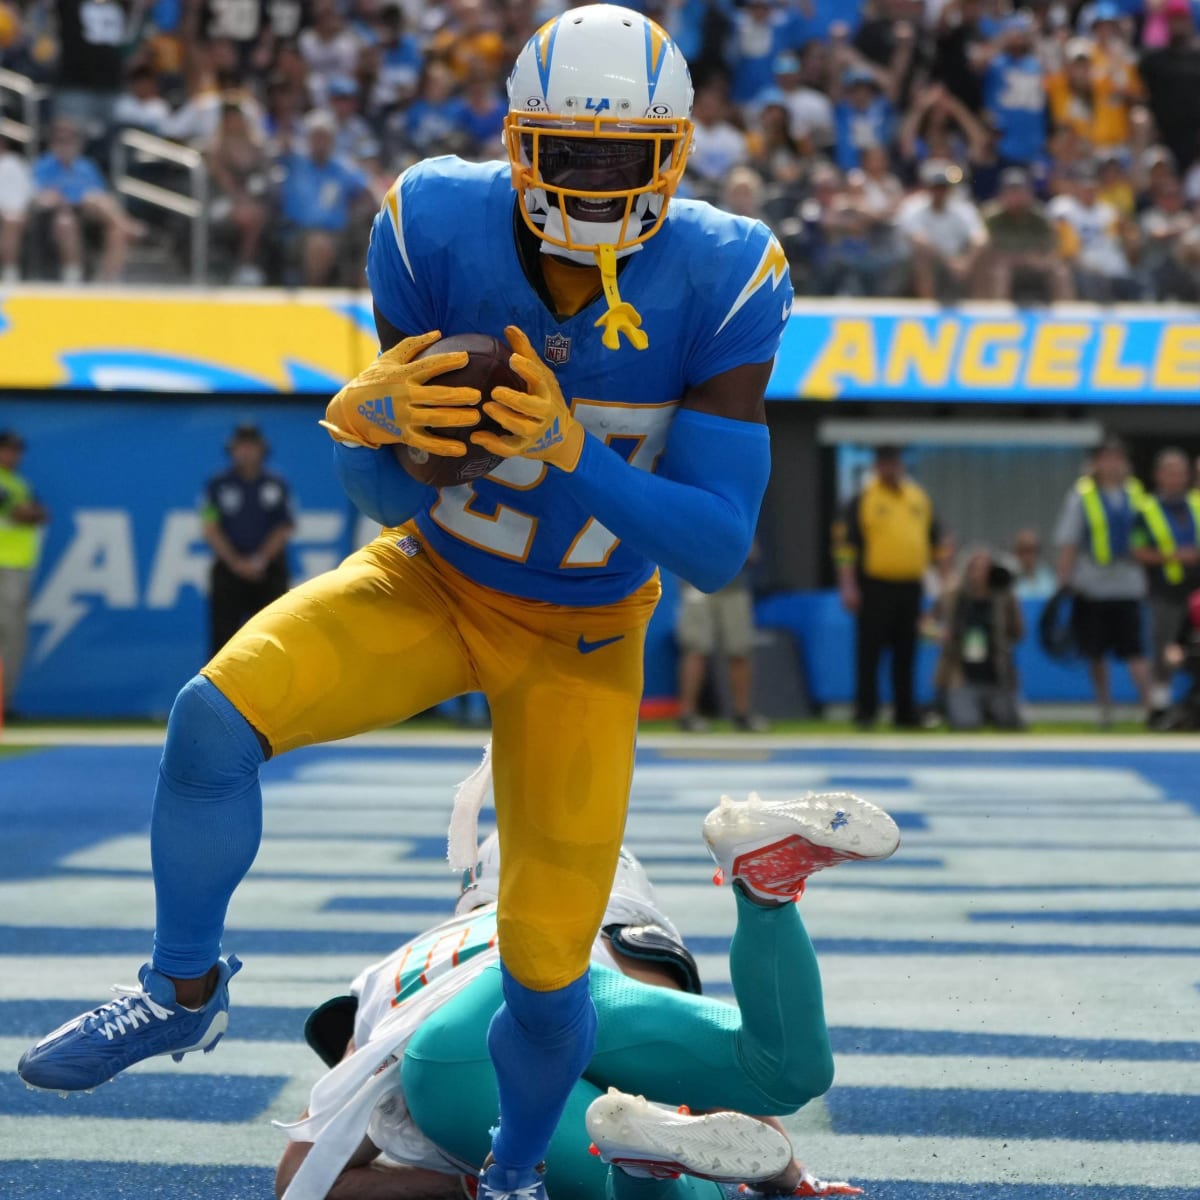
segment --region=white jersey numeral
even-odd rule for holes
[[[478,497],[473,484],[463,484],[442,489],[429,515],[442,529],[472,546],[518,563],[528,560],[537,530],[537,518],[499,504],[492,515],[479,512],[472,507]],[[652,472],[664,449],[677,401],[659,404],[615,403],[576,398],[572,402],[572,412],[587,430],[618,451],[636,468]],[[589,519],[575,536],[560,565],[564,568],[595,567],[605,565],[620,540],[594,518]],[[529,490],[541,484],[548,468],[535,460],[512,458],[491,472],[488,479],[519,491]]]

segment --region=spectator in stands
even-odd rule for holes
[[[978,113],[983,106],[983,92],[981,79],[973,64],[986,39],[981,23],[984,6],[981,0],[948,0],[937,14],[930,77],[972,113]]]
[[[1141,59],[1139,70],[1148,94],[1149,104],[1162,140],[1171,150],[1181,170],[1186,170],[1200,155],[1196,136],[1200,125],[1200,49],[1190,0],[1166,0],[1160,9],[1166,23],[1167,43],[1160,48],[1148,50]]]
[[[62,280],[71,283],[81,283],[85,275],[84,232],[88,227],[100,230],[103,249],[97,277],[102,282],[117,282],[123,273],[129,242],[142,233],[142,226],[128,216],[120,206],[95,162],[82,156],[82,140],[78,127],[68,119],[58,118],[52,126],[49,151],[37,160],[33,172],[36,210],[57,252]]]
[[[828,251],[829,292],[836,295],[875,295],[891,294],[895,287],[894,277],[903,260],[898,248],[888,208],[877,205],[867,187],[867,176],[863,170],[856,168],[847,172],[842,187],[833,199],[825,223]]]
[[[481,0],[449,0],[441,12],[441,24],[429,41],[426,51],[427,57],[445,63],[456,83],[465,82],[476,62],[484,64],[493,78],[502,71],[517,47],[510,52],[498,27],[498,7]],[[534,20],[530,28],[522,30],[521,43],[540,21]]]
[[[281,191],[281,206],[288,244],[289,259],[299,263],[301,281],[306,286],[324,286],[333,282],[339,259],[339,249],[350,227],[352,213],[357,203],[374,205],[366,178],[356,169],[333,157],[335,122],[331,114],[323,110],[314,110],[306,120],[307,152],[293,152],[281,161],[284,173]]]
[[[1167,661],[1165,648],[1176,640],[1178,630],[1186,615],[1189,595],[1200,586],[1200,494],[1192,490],[1192,467],[1186,452],[1173,446],[1159,451],[1154,464],[1155,492],[1143,499],[1131,537],[1132,556],[1145,568],[1149,594],[1149,620],[1151,660],[1150,723],[1157,727],[1166,719],[1171,699],[1172,664]]]
[[[304,145],[303,117],[301,107],[304,93],[299,89],[284,75],[276,73],[269,80],[267,86],[267,106],[264,115],[263,124],[267,137],[266,147],[271,157],[281,158]]]
[[[1047,77],[1046,83],[1051,118],[1055,125],[1069,125],[1098,152],[1128,145],[1131,138],[1130,108],[1140,99],[1141,87],[1134,63],[1103,54],[1095,42],[1087,38],[1075,38],[1066,43],[1063,68]]]
[[[135,7],[132,0],[55,0],[58,38],[57,76],[53,93],[54,117],[71,120],[87,144],[102,141],[111,129],[115,103],[124,83],[124,50],[131,37],[131,15]]]
[[[929,160],[922,166],[921,175],[924,189],[902,203],[897,218],[898,226],[908,242],[912,258],[913,294],[922,299],[960,298],[970,292],[976,264],[987,243],[986,229],[977,209],[969,199],[954,192],[963,179],[959,167],[941,160]]]
[[[214,190],[208,210],[216,232],[230,231],[235,239],[235,255],[232,283],[237,286],[257,286],[263,283],[260,255],[261,238],[268,219],[269,163],[265,143],[252,132],[239,105],[232,104],[224,106],[220,126],[204,152]]]
[[[762,220],[762,205],[764,194],[764,183],[762,177],[752,167],[740,166],[732,169],[726,179],[719,200],[721,208],[737,215],[757,220]]]
[[[6,719],[12,719],[12,704],[23,665],[31,585],[40,550],[40,530],[49,520],[49,513],[38,500],[29,482],[18,473],[25,447],[23,439],[13,430],[0,431],[0,666],[4,680],[0,695]]]
[[[904,190],[900,182],[890,169],[887,151],[884,146],[867,146],[863,151],[861,157],[866,202],[877,219],[890,224],[894,221],[900,204],[904,196]]]
[[[1128,167],[1128,157],[1123,151],[1110,151],[1100,155],[1098,164],[1099,184],[1097,195],[1099,200],[1110,205],[1122,220],[1130,220],[1135,216],[1137,196]]]
[[[1073,265],[1077,291],[1082,299],[1100,302],[1136,299],[1139,291],[1126,250],[1136,247],[1136,230],[1127,222],[1123,222],[1115,209],[1099,198],[1099,175],[1094,165],[1089,164],[1075,169],[1070,191],[1056,196],[1048,205],[1048,213],[1059,229],[1061,254]]]
[[[9,284],[19,281],[21,274],[21,256],[23,236],[34,193],[33,176],[25,156],[14,146],[0,137],[0,283]]]
[[[414,35],[405,31],[404,11],[400,4],[394,3],[384,7],[380,14],[379,70],[370,103],[373,109],[386,111],[409,99],[415,94],[421,70],[422,58],[420,43]]]
[[[1000,197],[983,212],[988,236],[988,249],[981,265],[982,283],[980,296],[998,300],[1028,300],[1032,294],[1037,301],[1067,301],[1074,297],[1073,284],[1069,269],[1058,256],[1058,242],[1054,226],[1041,206],[1035,202],[1030,177],[1023,168],[1009,167],[1002,173]]]
[[[737,578],[716,593],[706,594],[686,583],[680,583],[680,600],[675,629],[679,652],[679,726],[687,732],[703,732],[709,725],[697,711],[711,656],[719,649],[726,660],[736,728],[748,732],[764,732],[768,726],[766,720],[752,711],[752,656],[754,637],[753,601],[748,569],[744,568]],[[747,566],[758,555],[754,548]]]
[[[1036,530],[1026,528],[1018,531],[1013,537],[1013,555],[1016,566],[1013,585],[1016,596],[1020,599],[1048,599],[1056,589],[1055,571],[1043,560],[1041,539]]]
[[[780,91],[788,116],[790,134],[797,143],[806,143],[814,149],[823,150],[833,145],[835,124],[834,108],[828,93],[830,54],[826,43],[814,41],[807,44],[799,54],[789,52],[778,55],[773,65],[775,85]]]
[[[244,622],[289,589],[286,548],[294,528],[289,488],[285,478],[264,468],[268,447],[259,427],[249,422],[238,425],[225,447],[232,463],[229,469],[211,478],[205,488],[202,508],[203,534],[214,555],[210,579],[210,649],[214,655]]]
[[[758,114],[757,127],[748,139],[751,164],[766,181],[777,185],[786,193],[794,196],[798,191],[809,161],[804,145],[793,138],[784,99],[780,93],[769,91],[760,96],[761,107]]]
[[[835,162],[844,171],[859,165],[862,151],[868,146],[889,144],[893,133],[894,109],[875,70],[862,66],[848,68],[841,77],[839,97],[835,105]]]
[[[941,652],[936,672],[938,687],[943,691],[946,720],[951,730],[976,731],[986,723],[1005,730],[1022,728],[1014,648],[1025,636],[1023,616],[1013,589],[1013,574],[984,547],[966,553],[960,585],[939,598],[939,622],[943,631]]]
[[[1035,27],[1033,19],[1027,11],[1021,11],[1005,20],[999,37],[978,52],[977,61],[984,69],[983,86],[985,107],[999,134],[998,150],[1002,166],[1010,165],[1031,166],[1044,156],[1046,137],[1046,117],[1045,72],[1037,55],[1034,37]]]
[[[882,651],[889,649],[892,661],[893,723],[898,727],[916,727],[920,720],[914,696],[913,670],[925,572],[939,547],[940,531],[927,493],[905,474],[900,447],[881,444],[875,452],[875,474],[846,507],[834,529],[833,540],[842,603],[857,621],[855,723],[861,730],[872,727],[878,715],[878,673]]]
[[[723,84],[714,83],[696,90],[692,116],[694,131],[692,149],[687,166],[688,177],[697,189],[708,195],[714,194],[721,181],[732,168],[748,162],[749,150],[745,134],[727,119]]]
[[[236,66],[222,66],[214,73],[200,72],[194,91],[180,108],[175,111],[164,124],[163,136],[202,148],[213,138],[221,121],[224,108],[233,104],[241,109],[248,125],[256,134],[265,134],[266,122],[262,106]]]
[[[1152,195],[1150,206],[1144,210],[1138,220],[1141,243],[1138,270],[1142,278],[1144,294],[1155,300],[1193,302],[1200,300],[1194,273],[1188,269],[1183,252],[1186,237],[1196,226],[1195,217],[1185,208],[1183,189],[1177,180],[1171,179],[1157,188]]]
[[[329,86],[332,80],[339,77],[353,76],[362,44],[360,36],[345,23],[334,0],[314,0],[312,26],[300,33],[297,46],[307,68],[307,78],[310,100],[316,106],[322,106],[329,99]]]
[[[841,175],[832,164],[821,160],[813,169],[810,180],[811,192],[802,202],[794,219],[783,222],[781,226],[782,244],[787,255],[796,289],[809,294],[828,295],[837,289],[837,276],[831,264],[831,244],[830,229],[834,205],[841,182]]]
[[[426,62],[417,96],[403,113],[403,125],[406,143],[420,156],[444,153],[457,153],[466,148],[469,139],[465,129],[465,115],[463,102],[457,94],[454,76],[445,64],[434,59]]]
[[[346,164],[354,166],[369,178],[379,172],[380,142],[359,110],[359,88],[353,77],[339,76],[328,82],[328,108],[335,120],[334,157]]]
[[[992,192],[995,187],[979,186],[992,169],[994,161],[993,138],[982,122],[940,84],[932,84],[917,92],[900,126],[897,139],[899,156],[909,177],[919,177],[920,165],[929,160],[969,163],[972,169],[975,196],[979,197]]]
[[[784,49],[789,29],[788,17],[784,7],[769,0],[746,0],[734,13],[734,29],[730,59],[732,74],[730,97],[734,104],[749,107],[773,81],[773,65],[778,54]]]
[[[140,130],[162,137],[171,117],[171,105],[159,94],[158,77],[156,71],[147,61],[133,64],[128,73],[126,88],[116,100],[113,110],[113,121],[116,127]]]
[[[471,157],[485,160],[504,157],[502,138],[504,121],[508,110],[507,100],[496,86],[495,77],[489,64],[480,60],[472,64],[462,91],[461,126],[468,140],[467,154]]]
[[[1141,487],[1131,478],[1127,452],[1118,438],[1108,438],[1093,455],[1090,471],[1073,486],[1064,499],[1053,538],[1058,552],[1057,573],[1058,585],[1074,589],[1074,622],[1080,652],[1087,662],[1096,698],[1101,728],[1111,726],[1112,702],[1107,656],[1111,655],[1126,664],[1144,705],[1149,700],[1149,677],[1142,632],[1142,602],[1147,589],[1143,569],[1133,557],[1131,540],[1143,495]]]

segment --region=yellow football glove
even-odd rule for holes
[[[482,430],[470,435],[471,441],[502,457],[518,456],[548,462],[567,472],[575,470],[582,452],[585,435],[584,427],[573,417],[551,368],[535,353],[526,335],[517,326],[508,326],[504,331],[514,353],[510,360],[511,369],[529,386],[526,393],[502,387],[492,389],[491,398],[482,409],[508,432],[504,436]]]
[[[429,385],[426,381],[445,372],[466,366],[469,356],[464,352],[440,353],[415,362],[416,355],[442,338],[438,330],[406,339],[385,352],[344,387],[328,403],[325,419],[319,422],[336,440],[371,448],[401,442],[439,456],[460,457],[466,454],[466,446],[460,441],[428,435],[423,428],[443,429],[468,427],[478,424],[480,392],[476,389]]]

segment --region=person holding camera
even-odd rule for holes
[[[1013,588],[1014,572],[993,557],[991,550],[978,548],[967,552],[959,586],[946,593],[939,601],[942,648],[936,675],[937,688],[944,696],[946,720],[952,730],[978,730],[985,722],[1001,729],[1021,729],[1024,723],[1020,714],[1014,648],[1024,637],[1024,619]]]
[[[1149,724],[1156,728],[1169,720],[1173,667],[1165,658],[1166,647],[1174,641],[1190,597],[1200,584],[1200,495],[1191,489],[1192,475],[1190,459],[1184,450],[1170,446],[1158,452],[1154,465],[1155,493],[1143,500],[1131,538],[1133,556],[1145,569],[1149,593],[1149,617],[1152,679]]]

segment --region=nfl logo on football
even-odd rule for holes
[[[570,355],[571,339],[561,334],[555,333],[545,336],[544,357],[546,361],[554,365],[563,365],[569,360]]]

